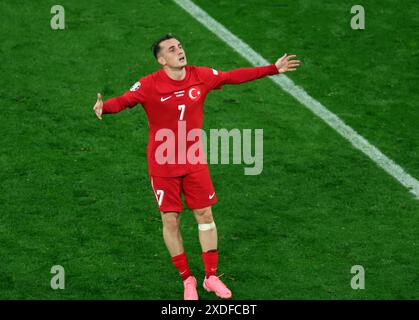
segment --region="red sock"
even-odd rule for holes
[[[187,279],[188,277],[192,275],[188,265],[187,258],[185,253],[182,253],[178,255],[171,258],[174,265],[177,269],[183,281]]]
[[[206,274],[206,278],[210,277],[208,276],[216,275],[217,271],[218,259],[218,251],[216,250],[211,250],[206,252],[202,252],[202,256],[204,264]]]

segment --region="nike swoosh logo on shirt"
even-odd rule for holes
[[[211,199],[215,196],[215,192],[211,195],[209,195],[209,199]]]
[[[171,98],[171,96],[166,97],[164,98],[165,97],[161,97],[161,102],[163,102]]]

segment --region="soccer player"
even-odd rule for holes
[[[186,205],[193,211],[198,227],[199,240],[202,250],[202,257],[206,275],[203,281],[204,289],[214,293],[221,298],[231,298],[232,293],[217,276],[218,254],[217,231],[212,212],[212,205],[218,201],[210,176],[208,165],[203,161],[193,161],[188,157],[182,156],[182,152],[187,151],[195,141],[183,141],[179,138],[181,130],[189,131],[202,128],[204,102],[207,95],[212,89],[219,89],[226,84],[238,84],[258,79],[267,76],[296,70],[299,65],[299,60],[292,60],[296,56],[285,54],[272,65],[250,68],[240,68],[225,72],[206,67],[188,66],[185,51],[181,43],[175,36],[168,34],[156,41],[152,47],[154,56],[162,69],[143,77],[121,96],[103,101],[99,92],[93,109],[98,119],[102,120],[102,114],[116,113],[139,104],[143,106],[148,118],[149,130],[149,138],[147,152],[148,168],[151,184],[161,216],[163,227],[163,238],[172,260],[184,283],[184,300],[198,300],[196,280],[188,266],[187,257],[184,251],[180,229],[180,214],[183,210],[181,195],[183,193]],[[163,141],[162,132],[173,132],[176,137]],[[163,143],[167,149],[162,152]]]

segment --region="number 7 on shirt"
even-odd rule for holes
[[[186,106],[185,104],[182,104],[178,106],[178,110],[181,111],[180,115],[179,120],[183,120],[184,116],[184,114]]]

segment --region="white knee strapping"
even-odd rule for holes
[[[214,221],[208,224],[198,224],[198,227],[200,231],[206,231],[211,230],[216,228]]]

